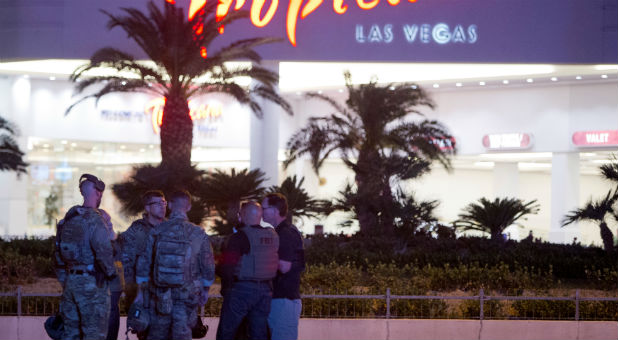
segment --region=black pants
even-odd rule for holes
[[[119,325],[120,321],[119,304],[119,300],[122,292],[111,292],[111,303],[109,319],[108,331],[106,340],[118,340]]]

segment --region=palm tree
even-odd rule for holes
[[[463,213],[459,215],[459,219],[453,223],[455,228],[465,230],[474,230],[489,233],[492,240],[499,241],[504,230],[515,223],[520,219],[529,214],[537,214],[539,210],[539,206],[534,199],[526,203],[521,199],[505,197],[506,198],[496,198],[493,202],[484,197],[478,199],[478,203],[474,202],[469,204],[463,208]]]
[[[411,121],[407,119],[413,114],[423,116],[418,110],[418,106],[433,108],[434,104],[425,91],[416,85],[409,83],[380,86],[375,79],[366,84],[353,87],[350,73],[346,71],[345,76],[348,98],[344,106],[327,96],[317,93],[309,93],[307,98],[316,98],[326,102],[336,111],[326,116],[310,118],[308,126],[293,135],[287,144],[289,150],[283,166],[287,166],[304,154],[309,154],[313,168],[317,174],[325,160],[334,152],[338,151],[345,165],[355,173],[356,194],[361,198],[354,201],[354,208],[362,232],[368,233],[391,232],[396,218],[387,212],[395,199],[391,186],[394,180],[405,180],[415,178],[429,171],[432,160],[438,160],[445,168],[450,169],[449,155],[455,152],[454,148],[441,149],[438,142],[452,142],[452,137],[443,125],[434,120]]]
[[[19,175],[27,172],[28,163],[23,160],[24,152],[20,150],[15,138],[18,134],[17,128],[11,122],[0,116],[0,171],[15,171]]]
[[[591,200],[587,202],[583,208],[573,210],[563,218],[562,227],[575,222],[585,220],[590,220],[599,223],[600,233],[601,239],[602,239],[605,251],[612,252],[614,244],[613,234],[607,223],[606,216],[609,214],[613,214],[615,218],[618,214],[613,208],[618,198],[618,189],[613,191],[611,189],[605,197],[597,201]]]
[[[264,172],[258,169],[252,170],[244,169],[238,172],[234,169],[229,173],[218,169],[207,175],[201,188],[198,195],[204,198],[205,203],[210,207],[214,208],[218,215],[221,219],[215,221],[214,231],[220,235],[232,234],[232,228],[238,224],[238,215],[241,202],[247,200],[256,200],[260,199],[265,190],[261,185],[266,180]]]
[[[119,16],[103,11],[109,18],[108,28],[121,27],[155,65],[138,61],[131,55],[112,47],[105,47],[95,52],[88,63],[76,69],[70,79],[77,83],[76,92],[81,93],[93,85],[103,85],[98,90],[81,98],[67,109],[67,113],[78,103],[88,98],[99,99],[107,94],[115,92],[142,92],[165,97],[165,103],[161,129],[161,143],[162,167],[187,169],[190,165],[193,130],[193,123],[189,115],[188,99],[198,95],[217,92],[230,95],[243,104],[248,104],[257,116],[262,116],[262,108],[256,98],[260,97],[278,104],[291,115],[291,107],[276,91],[278,77],[276,73],[257,65],[261,59],[254,47],[278,41],[272,38],[253,38],[234,42],[216,51],[212,51],[208,48],[219,35],[219,28],[249,15],[244,11],[235,11],[219,21],[216,17],[217,2],[210,2],[190,20],[184,17],[183,10],[166,1],[163,12],[150,0],[147,15],[134,8],[123,8],[124,16]],[[110,68],[118,72],[114,75],[104,76],[90,76],[88,72],[99,68]],[[241,87],[234,80],[239,77],[249,77],[258,84],[250,88]],[[235,60],[247,60],[255,63],[248,67],[229,67],[224,63]]]
[[[286,177],[280,186],[272,186],[267,189],[267,193],[280,193],[286,197],[288,204],[288,212],[286,220],[291,224],[294,217],[300,218],[302,217],[315,218],[325,213],[329,210],[330,202],[325,200],[313,199],[302,186],[305,179],[304,177],[297,179],[296,175],[290,177]]]

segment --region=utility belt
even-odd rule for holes
[[[76,266],[67,267],[65,272],[69,275],[89,275],[94,276],[95,274],[94,269],[88,268],[94,266],[81,265]]]

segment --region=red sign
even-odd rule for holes
[[[506,133],[504,134],[491,134],[483,136],[482,142],[484,147],[490,150],[509,150],[526,149],[532,147],[532,135],[525,133]]]
[[[618,146],[618,130],[606,130],[604,131],[579,131],[574,133],[572,137],[573,144],[577,146],[584,147],[593,147],[598,146],[602,147],[613,146]]]
[[[325,0],[309,0],[302,6],[302,0],[290,0],[287,8],[286,27],[288,38],[291,44],[296,46],[296,26],[299,18],[304,19],[322,5]],[[265,8],[266,0],[253,0],[250,7],[250,21],[257,27],[263,27],[270,23],[279,8],[279,1],[275,0],[271,1],[265,14],[262,15]],[[234,0],[219,0],[216,12],[217,20],[220,21],[228,14]],[[350,3],[356,2],[356,5],[363,10],[371,10],[377,6],[380,0],[349,0]],[[190,20],[195,14],[205,6],[207,0],[191,0],[188,16]],[[332,9],[336,14],[343,15],[348,9],[348,0],[333,0]],[[245,4],[245,0],[236,0],[234,10],[240,10]],[[401,0],[387,0],[388,4],[392,6],[398,6]],[[174,4],[176,0],[165,0]],[[408,0],[412,4],[418,0]],[[224,31],[220,30],[221,34]]]

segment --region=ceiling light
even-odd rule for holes
[[[486,82],[482,81],[480,82],[479,83],[480,86],[485,86],[486,84]]]
[[[503,82],[502,83],[506,85],[510,83],[509,82],[508,80],[503,80]]]
[[[554,81],[558,81],[558,78],[556,77],[551,77],[551,81],[556,82]]]
[[[602,71],[605,70],[618,70],[618,65],[597,65],[593,68],[596,70]]]
[[[604,74],[600,76],[602,77],[600,78],[607,79],[608,77],[608,76]]]
[[[551,168],[551,163],[542,163],[524,162],[519,162],[518,164],[518,168],[523,169],[546,169]]]
[[[511,77],[527,77],[533,75],[542,75],[555,73],[559,66],[544,64],[494,64],[490,65],[482,64],[468,64],[454,63],[450,64],[434,63],[359,63],[327,62],[281,62],[279,66],[280,76],[280,88],[283,93],[315,88],[337,88],[345,85],[343,74],[344,70],[349,70],[353,77],[352,84],[361,84],[369,82],[375,75],[379,75],[378,81],[383,84],[407,82],[422,83],[440,83],[444,80],[449,80],[453,82],[460,81],[485,79],[499,77],[503,79]]]
[[[45,148],[48,148],[49,146],[49,144],[45,143],[47,144],[43,144],[44,149]]]
[[[77,144],[75,143],[71,143],[72,148],[73,147],[77,146]]]
[[[416,85],[411,85],[412,90],[413,89],[417,89],[419,87]]]
[[[120,148],[121,149],[123,150],[127,148],[126,147],[125,145],[121,145]]]
[[[322,94],[323,92],[324,91],[320,90],[319,89],[318,94]]]
[[[531,83],[535,82],[534,81],[532,78],[528,78],[527,80],[526,78],[526,82]]]
[[[391,91],[395,90],[395,87],[394,86],[390,86],[389,88]]]
[[[61,144],[66,145],[68,142],[69,141],[63,140],[62,139]]]
[[[433,84],[433,88],[439,88],[440,85],[438,84]]]
[[[580,76],[576,76],[575,78],[576,80],[580,80],[583,78]]]
[[[127,84],[127,82],[126,81],[122,81],[121,84],[122,86],[123,84],[123,86]]]
[[[499,153],[481,154],[480,156],[481,158],[498,159],[530,159],[549,158],[553,157],[551,152],[539,152],[537,153]]]
[[[139,152],[145,152],[145,149],[141,148],[140,150],[139,148]]]
[[[457,88],[458,87],[462,87],[464,85],[461,83],[456,83]]]
[[[343,93],[345,91],[343,89],[339,89],[338,91],[339,93]]]
[[[152,149],[154,148],[154,145],[150,144],[152,145],[149,145],[149,148]]]
[[[51,77],[50,75],[49,80],[54,81],[52,80],[56,80],[56,77],[52,76]]]

